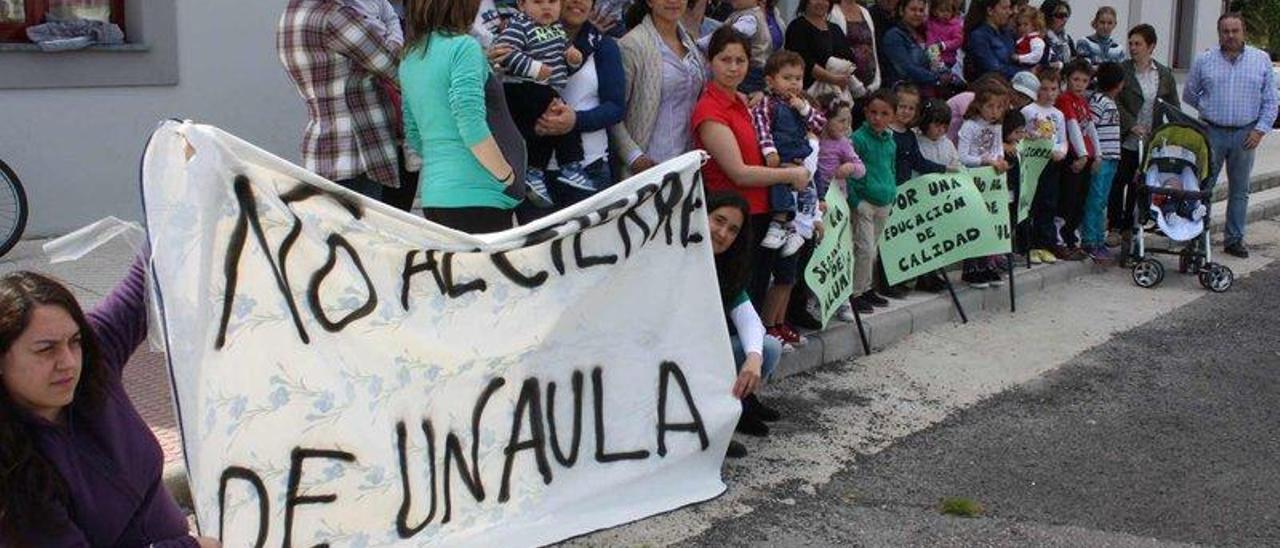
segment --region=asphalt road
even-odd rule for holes
[[[861,545],[866,546],[1161,546],[1181,544],[1280,546],[1280,324],[1280,263],[1240,280],[1227,294],[1205,296],[1090,350],[1042,378],[986,400],[871,456],[860,456],[812,494],[797,493],[791,498],[753,501],[754,512],[715,524],[688,544],[711,546]],[[944,497],[965,497],[985,507],[983,518],[944,517],[937,508]]]

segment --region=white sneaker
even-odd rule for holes
[[[787,237],[787,231],[783,224],[775,220],[771,222],[763,240],[761,246],[767,249],[778,249],[782,247],[786,241]]]
[[[849,301],[844,301],[837,310],[836,317],[842,321],[851,323],[855,321],[855,316]]]
[[[805,239],[795,230],[794,225],[787,225],[786,239],[780,250],[780,257],[788,257],[793,255],[798,252],[800,248],[804,245]]]

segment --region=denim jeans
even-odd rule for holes
[[[782,350],[781,343],[773,337],[765,336],[763,347],[762,380],[768,380],[772,375],[775,370],[780,358]],[[740,369],[746,358],[746,354],[740,339],[737,334],[730,335],[734,357],[735,369]]]
[[[788,219],[793,219],[797,211],[797,203],[796,194],[791,186],[786,184],[776,184],[769,187],[768,194],[770,212],[774,214],[785,214]]]
[[[1083,218],[1081,229],[1081,246],[1096,246],[1101,245],[1105,242],[1106,210],[1119,161],[1115,159],[1101,159],[1097,173],[1093,174],[1084,205]]]
[[[1230,245],[1242,242],[1244,237],[1248,203],[1250,179],[1256,150],[1245,150],[1243,144],[1252,130],[1252,126],[1238,129],[1221,128],[1209,126],[1208,135],[1213,151],[1213,157],[1210,175],[1216,180],[1224,164],[1227,170],[1229,193],[1224,243]]]

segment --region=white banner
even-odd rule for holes
[[[734,370],[710,247],[699,167],[702,153],[686,154],[537,223],[493,235],[469,236],[363,199],[213,127],[168,121],[154,133],[143,162],[144,205],[184,448],[201,533],[222,538],[226,546],[540,545],[713,498],[724,490],[719,469],[740,408],[731,394]]]

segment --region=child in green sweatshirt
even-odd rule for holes
[[[883,231],[896,197],[896,144],[890,125],[895,118],[897,99],[891,90],[880,90],[871,97],[865,107],[866,121],[852,136],[853,146],[858,156],[863,159],[866,166],[865,176],[849,179],[848,197],[852,212],[854,251],[854,297],[850,303],[860,314],[873,312],[873,301],[880,299],[871,288],[879,237]]]

